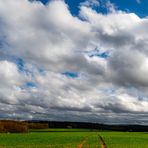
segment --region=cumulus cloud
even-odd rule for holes
[[[147,18],[140,18],[135,14],[116,10],[114,5],[108,1],[105,5],[110,12],[106,15],[98,12],[92,8],[92,4],[100,6],[99,1],[86,1],[80,5],[80,11],[78,16],[73,16],[70,12],[68,5],[63,1],[58,0],[52,1],[45,5],[38,1],[18,0],[6,0],[0,2],[0,76],[1,80],[0,89],[0,102],[1,118],[34,119],[67,120],[91,121],[109,123],[133,123],[148,124],[146,116],[148,112],[148,94],[147,90],[148,84],[148,68],[147,35],[148,31],[147,26],[148,22]],[[65,73],[77,74],[75,77],[69,76]]]
[[[83,2],[82,1],[81,6],[92,7],[96,7],[100,6],[100,2],[97,0],[87,0]]]
[[[141,2],[141,0],[136,0],[136,1],[139,5]]]

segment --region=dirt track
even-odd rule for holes
[[[101,145],[101,148],[107,148],[107,146],[103,138],[99,135],[98,134]]]
[[[84,137],[84,138],[80,144],[79,144],[77,148],[83,148],[84,144],[87,142],[88,136]]]

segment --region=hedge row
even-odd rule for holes
[[[47,129],[49,127],[48,124],[49,123],[28,123],[28,128],[31,129]]]
[[[26,133],[30,130],[28,129],[47,129],[48,127],[48,123],[32,123],[17,121],[5,120],[1,120],[0,123],[0,133]]]
[[[12,121],[0,121],[0,132],[3,133],[10,133],[8,132],[13,133],[24,133],[28,132],[28,124],[26,122]]]

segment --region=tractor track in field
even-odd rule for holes
[[[77,147],[78,148],[83,148],[85,143],[87,142],[88,138],[88,136],[84,137],[84,138],[81,142]]]
[[[101,144],[101,148],[107,148],[107,146],[104,140],[101,135],[97,135],[99,136],[99,139]]]

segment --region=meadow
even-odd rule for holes
[[[148,148],[148,133],[144,132],[102,132],[100,133],[108,147],[111,148]]]
[[[40,130],[38,129],[30,130],[30,132],[28,133],[4,133],[0,134],[0,148],[52,148],[96,148],[100,147],[101,148],[101,143],[98,135],[100,135],[104,140],[107,146],[107,148],[123,148],[121,147],[128,148],[147,148],[148,146],[148,133],[140,132],[118,132],[98,131],[94,131],[86,129],[44,129]]]

